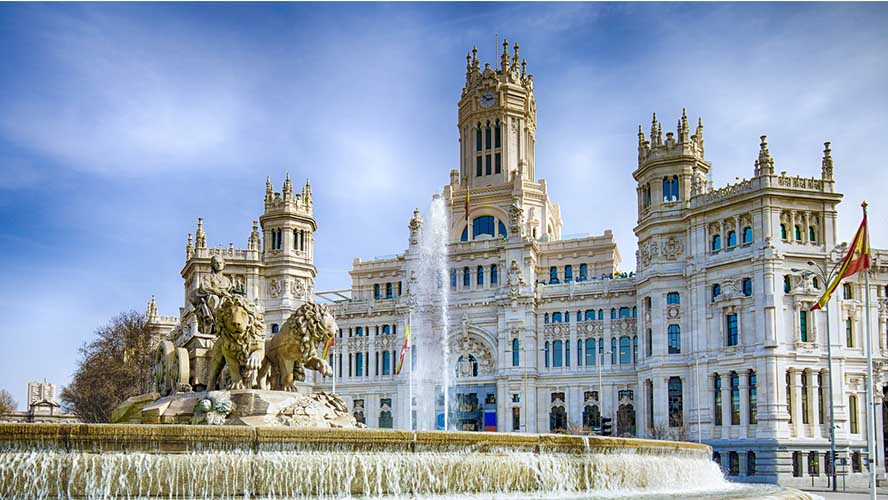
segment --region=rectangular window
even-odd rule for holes
[[[718,374],[714,374],[714,423],[717,427],[722,425],[722,411],[721,378]]]
[[[520,407],[512,407],[512,431],[516,432],[520,431]]]
[[[491,150],[491,140],[492,134],[491,129],[488,123],[488,125],[485,130],[485,149],[489,150],[490,148]]]
[[[854,339],[853,322],[851,318],[846,318],[846,345],[849,349],[854,347]]]
[[[495,148],[500,148],[501,146],[501,126],[499,122],[498,121],[495,127]]]
[[[800,328],[800,337],[802,342],[808,342],[808,322],[807,311],[803,310],[799,312]]]
[[[482,131],[479,123],[479,127],[476,130],[476,151],[481,151],[482,149]]]
[[[740,425],[740,401],[739,378],[737,373],[732,372],[730,380],[731,400],[731,425]]]
[[[488,154],[485,157],[485,175],[491,175],[492,171],[492,163],[491,156],[492,155]]]
[[[849,398],[849,412],[850,432],[853,434],[859,434],[859,420],[857,400],[857,396],[852,394]]]
[[[808,385],[808,372],[803,370],[801,378],[801,401],[802,423],[805,424],[809,424],[809,408]]]
[[[749,408],[748,406],[749,416],[749,423],[752,425],[757,424],[757,383],[755,371],[750,371],[749,375],[748,390]]]
[[[680,294],[677,292],[669,292],[667,295],[667,304],[671,305],[675,305],[680,304]]]
[[[471,280],[470,271],[468,267],[465,267],[463,273],[463,285],[465,288],[469,288],[471,284]]]
[[[476,156],[476,176],[479,177],[483,175],[483,161],[482,156]]]
[[[739,332],[738,331],[738,324],[737,313],[726,315],[726,346],[734,346],[738,345]]]
[[[679,325],[669,325],[668,330],[668,354],[681,354],[681,342],[680,329]]]
[[[671,377],[668,381],[669,427],[682,427],[683,423],[682,380],[678,377]]]
[[[491,285],[496,285],[498,282],[498,269],[496,264],[492,264],[494,265],[491,265],[491,276],[490,281],[491,279]]]
[[[494,173],[496,174],[500,174],[501,172],[501,153],[496,153],[494,156]]]
[[[383,351],[383,366],[382,371],[383,375],[391,375],[391,352],[387,351]]]

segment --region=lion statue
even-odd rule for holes
[[[211,352],[207,381],[207,390],[214,390],[222,368],[227,366],[231,383],[229,389],[255,388],[259,383],[258,373],[265,356],[265,332],[264,317],[247,299],[239,295],[227,294],[214,313],[215,317],[213,329],[216,339]]]
[[[326,306],[307,302],[290,316],[274,337],[267,341],[265,349],[265,360],[260,371],[260,380],[264,382],[271,378],[271,388],[275,390],[296,391],[296,381],[303,381],[305,377],[304,368],[315,370],[326,376],[332,375],[333,371],[329,363],[318,355],[318,344],[322,345],[333,338],[338,329],[334,317]],[[278,375],[277,380],[272,377],[272,370]]]

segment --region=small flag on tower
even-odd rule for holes
[[[842,280],[870,267],[870,249],[868,237],[868,227],[866,214],[864,214],[862,221],[843,261],[841,267],[833,281],[828,286],[826,290],[820,299],[811,309],[812,311],[820,309],[827,304],[832,294]]]
[[[395,375],[400,374],[404,364],[404,360],[410,344],[410,329],[409,318],[405,330],[405,335],[404,342],[400,351],[398,363],[396,368]]]

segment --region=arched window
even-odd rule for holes
[[[795,224],[794,229],[794,237],[796,241],[801,241],[802,239],[801,226]]]
[[[584,316],[585,321],[591,321],[595,320],[596,316],[595,315],[595,311],[590,309],[591,310],[586,310]]]
[[[508,233],[506,229],[506,227],[502,221],[498,221],[498,229],[499,235],[505,238],[508,238]],[[497,173],[499,173],[499,170],[497,170]]]
[[[361,337],[364,335],[364,331],[363,327],[356,327],[355,332],[356,336]]]
[[[604,316],[603,309],[599,309],[598,312],[598,320],[603,320],[604,318]]]
[[[498,284],[498,268],[496,264],[492,264],[491,267],[491,276],[490,281],[492,286]]]
[[[668,325],[668,354],[681,354],[681,343],[680,326],[676,324]]]
[[[746,244],[747,243],[751,243],[753,240],[753,234],[751,226],[747,226],[743,228],[742,233],[742,243]]]
[[[671,193],[672,201],[676,201],[679,200],[679,183],[678,176],[673,176],[672,181]]]
[[[275,323],[276,324],[272,324],[271,328],[271,332],[274,334],[279,332],[279,325]]]
[[[465,288],[469,288],[471,284],[471,275],[470,270],[468,267],[464,267],[463,274],[463,285]]]
[[[637,318],[637,306],[633,306],[632,309],[632,318]]]
[[[560,323],[563,321],[561,312],[555,312],[553,313],[552,314],[552,322],[555,323]]]
[[[385,335],[390,335],[391,333],[391,326],[389,325],[383,325],[382,330],[382,334]]]
[[[364,372],[364,358],[362,352],[358,352],[355,357],[356,363],[355,362],[356,370],[356,376],[363,376]]]
[[[300,240],[300,236],[301,232],[297,229],[293,229],[293,249],[296,250],[300,250],[299,246]]]
[[[571,282],[573,278],[572,265],[566,265],[565,268],[564,272],[564,276],[565,282]]]
[[[714,425],[718,426],[722,426],[722,391],[721,378],[719,374],[715,372],[714,377],[714,400],[713,407]]]
[[[727,241],[727,245],[728,247],[732,247],[737,245],[737,241],[736,232],[732,230],[728,232]]]
[[[476,158],[476,176],[480,178],[483,174],[483,158],[481,155],[477,155]]]
[[[558,276],[558,272],[557,267],[553,266],[551,266],[549,272],[549,279],[550,283],[556,284],[559,283]]]
[[[720,294],[720,284],[715,284],[711,287],[712,292],[711,293],[713,302]]]
[[[451,269],[450,278],[450,285],[451,289],[456,289],[457,285],[457,273],[456,269]]]
[[[784,275],[784,293],[790,293],[791,289],[791,279],[789,275]]]
[[[374,289],[374,299],[378,301],[381,297],[380,288],[380,283],[379,285],[378,283],[373,285]]]
[[[616,337],[612,337],[611,340],[611,362],[612,366],[617,364],[617,353],[618,355],[617,346],[617,341]]]
[[[853,434],[859,434],[859,424],[858,403],[856,395],[849,395],[849,412],[850,432]]]
[[[518,367],[520,363],[520,342],[517,338],[512,340],[512,367]]]
[[[549,320],[549,314],[547,313],[545,315],[545,319],[544,321],[547,325],[550,321]]]
[[[477,268],[477,273],[476,282],[478,286],[483,286],[484,282],[484,267],[480,265]]]
[[[783,240],[787,240],[788,238],[786,225],[782,223],[780,225],[780,231],[781,239]]]
[[[583,315],[581,311],[577,311],[576,316],[576,321],[579,322],[583,321]]]
[[[482,151],[482,145],[483,141],[482,132],[482,127],[480,121],[477,125],[476,132],[476,151]],[[478,174],[480,177],[480,172]]]
[[[632,360],[631,355],[631,341],[630,337],[626,336],[622,336],[619,340],[619,361],[621,365],[626,364],[631,364]]]
[[[584,406],[583,417],[583,427],[587,432],[591,432],[600,425],[600,412],[598,406],[593,404],[588,404]]]
[[[391,282],[387,282],[385,287],[386,293],[386,298],[389,299],[393,297],[393,289],[392,284]]]
[[[613,320],[617,319],[617,312],[616,308],[612,308],[611,311],[611,319]]]
[[[719,251],[721,248],[721,239],[720,235],[717,234],[712,236],[712,240],[711,247],[712,251]]]
[[[845,300],[849,300],[853,299],[853,290],[850,283],[846,283],[844,284],[843,285],[843,297]]]
[[[588,278],[588,268],[587,264],[584,263],[580,265],[579,272],[579,276],[578,281],[586,281]]]
[[[565,311],[564,314],[564,322],[570,322],[570,313],[567,311]]]
[[[596,364],[595,357],[595,339],[585,339],[585,355],[584,364],[587,366],[593,366]]]
[[[850,317],[845,320],[846,332],[846,347],[851,348],[855,347],[855,341],[854,343],[855,338],[853,325],[853,321]]]
[[[558,368],[562,367],[563,361],[563,343],[560,339],[553,342],[553,360],[552,365],[554,368]]]
[[[663,201],[666,202],[670,201],[672,196],[671,191],[671,181],[665,176],[662,183],[663,187]]]
[[[680,296],[679,292],[668,292],[667,295],[666,300],[667,298],[667,304],[673,305],[677,305],[680,304]]]
[[[669,427],[683,427],[683,405],[682,382],[681,378],[677,377],[670,377],[668,380],[668,423]]]
[[[544,365],[547,369],[550,365],[550,343],[547,341],[544,346]]]
[[[486,124],[485,131],[485,148],[486,150],[490,150],[492,145],[492,133],[490,125],[490,124],[489,120]]]

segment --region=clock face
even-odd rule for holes
[[[493,105],[496,101],[496,95],[492,93],[488,92],[480,95],[480,103],[482,107],[487,108]]]

